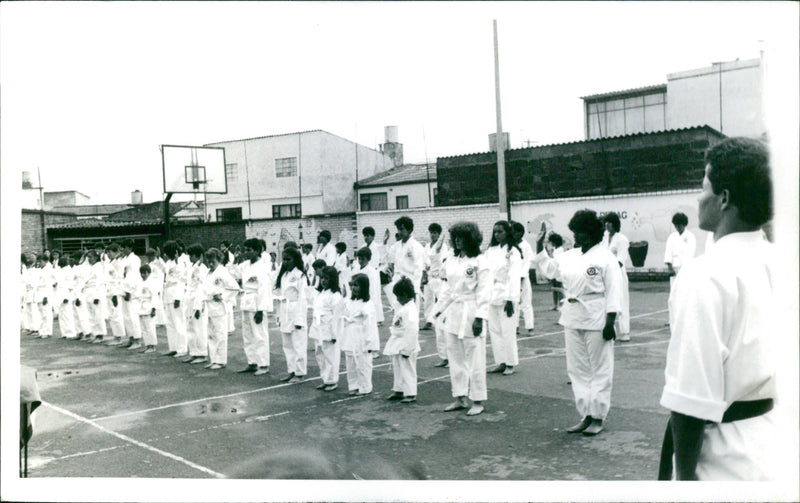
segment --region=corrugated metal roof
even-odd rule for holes
[[[163,223],[163,201],[156,202],[133,206],[127,209],[110,215],[104,219],[88,219],[54,225],[50,227],[57,229],[63,229],[68,228],[77,229],[96,228],[100,227],[111,228],[116,228],[130,226],[159,225]],[[173,216],[185,207],[193,203],[190,201],[170,203],[170,215]]]
[[[65,213],[70,213],[79,216],[104,215],[115,213],[129,209],[132,206],[129,204],[103,204],[99,205],[88,205],[66,206],[54,206],[51,211],[57,211]]]
[[[436,180],[436,163],[419,163],[417,164],[405,164],[377,174],[359,181],[357,185],[360,187],[415,182],[427,182],[429,178],[432,182]]]
[[[590,100],[632,94],[641,94],[650,91],[667,91],[667,84],[656,84],[658,85],[653,85],[610,92],[596,94],[580,97],[584,100]]]
[[[558,146],[570,145],[595,142],[602,140],[606,140],[637,137],[678,132],[701,129],[706,129],[722,137],[726,136],[708,125],[700,125],[696,126],[657,131],[636,133],[627,135],[623,135],[568,142],[556,143],[543,145],[539,145],[535,147],[526,147],[515,149],[510,149],[507,151],[513,151],[534,150]],[[492,151],[482,151],[450,156],[441,156],[437,159],[446,159],[464,157],[474,155],[483,155]]]
[[[101,228],[116,228],[136,226],[159,225],[163,223],[163,220],[132,221],[112,221],[96,219],[87,219],[52,225],[47,228],[54,229],[78,229]]]

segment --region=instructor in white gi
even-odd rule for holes
[[[709,252],[683,265],[670,296],[670,317],[671,337],[667,355],[664,390],[659,403],[671,411],[661,455],[660,480],[769,480],[775,477],[777,466],[772,466],[782,438],[776,431],[775,415],[771,411],[776,391],[774,358],[781,332],[779,320],[781,302],[775,288],[780,279],[773,246],[764,239],[760,229],[772,217],[772,191],[767,149],[760,141],[742,138],[728,138],[707,151],[705,174],[698,203],[700,228],[714,233],[715,244]]]
[[[574,236],[575,247],[553,258],[550,244],[534,258],[534,262],[540,264],[545,276],[562,281],[566,298],[559,321],[565,328],[567,371],[571,381],[577,409],[583,418],[579,423],[567,429],[570,434],[581,432],[588,437],[601,432],[610,407],[614,363],[613,342],[616,336],[614,326],[615,320],[622,307],[622,276],[616,257],[601,242],[603,235],[603,224],[593,210],[580,210],[574,214],[568,225]]]

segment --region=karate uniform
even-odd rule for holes
[[[435,321],[446,335],[447,351],[452,393],[453,397],[467,396],[474,401],[483,401],[487,399],[486,373],[486,322],[479,336],[473,336],[472,326],[476,317],[487,320],[489,309],[489,291],[491,276],[490,270],[480,267],[486,263],[478,257],[467,257],[455,256],[448,259],[444,265],[447,287],[442,290],[433,312],[442,313]]]
[[[377,351],[379,347],[379,341],[377,325],[372,304],[361,300],[346,299],[342,315],[342,332],[340,346],[345,355],[348,386],[349,391],[357,390],[363,394],[372,392],[372,358],[368,351]]]
[[[204,309],[208,320],[208,351],[211,364],[227,365],[228,327],[228,306],[234,302],[239,287],[236,281],[222,264],[218,264],[216,268],[206,276],[203,286]],[[220,300],[215,300],[214,296],[219,296]]]
[[[670,289],[673,288],[676,277],[682,266],[686,265],[695,256],[696,248],[696,236],[685,228],[681,235],[675,230],[668,236],[665,247],[664,263],[671,263],[676,274],[676,276],[670,277]]]
[[[394,264],[394,273],[392,278],[392,282],[387,285],[384,290],[391,306],[393,310],[398,309],[397,302],[392,290],[394,286],[402,277],[406,277],[412,281],[418,299],[422,298],[421,291],[421,280],[425,265],[425,249],[415,238],[411,237],[404,243],[399,240],[395,245],[393,256]]]
[[[406,396],[417,396],[417,378],[416,363],[418,354],[421,348],[418,341],[419,335],[419,309],[415,302],[412,300],[398,308],[394,314],[389,338],[386,343],[383,353],[391,358],[393,374],[393,381],[392,392],[402,393]]]
[[[444,276],[444,261],[453,254],[446,242],[443,242],[441,248],[437,253],[434,249],[435,243],[430,243],[425,247],[426,257],[426,262],[428,269],[428,281],[424,288],[424,292],[422,300],[423,308],[422,310],[424,319],[428,319],[434,314],[433,310],[437,299],[445,285]],[[447,359],[446,346],[446,338],[444,332],[438,326],[434,326],[437,354],[443,360]]]
[[[339,274],[339,285],[342,292],[345,297],[349,296],[349,282],[351,279],[351,271],[348,263],[348,259],[346,253],[337,254],[335,259],[334,266],[337,270]]]
[[[562,307],[559,322],[565,329],[567,371],[570,378],[578,412],[584,417],[588,415],[595,419],[605,419],[610,408],[614,364],[613,341],[605,341],[602,335],[607,313],[614,312],[619,313],[622,308],[622,274],[615,256],[599,242],[585,253],[578,246],[551,259],[544,250],[534,258],[534,262],[539,263],[546,276],[562,281],[565,292],[565,302]]]
[[[151,274],[147,280],[142,280],[139,285],[137,296],[139,300],[139,317],[140,329],[142,336],[142,341],[145,346],[157,346],[156,321],[156,316],[152,313],[159,301],[157,293],[159,288],[158,280]]]
[[[154,277],[154,285],[157,289],[156,294],[157,298],[155,302],[156,312],[155,321],[156,325],[165,325],[166,321],[165,316],[163,298],[163,294],[165,278],[165,262],[160,258],[156,258],[149,263],[151,270],[151,277]]]
[[[106,276],[103,264],[99,261],[89,266],[86,280],[83,287],[83,296],[88,312],[88,316],[90,328],[87,333],[97,336],[105,336],[107,332],[105,321],[105,309],[106,297],[105,278]]]
[[[664,387],[660,403],[670,410],[706,421],[696,473],[700,480],[774,480],[781,469],[778,465],[783,438],[777,431],[775,410],[757,417],[721,424],[723,413],[734,402],[776,398],[777,356],[783,348],[784,329],[777,287],[782,271],[773,246],[758,231],[729,234],[716,241],[713,249],[682,267],[670,296],[670,320],[671,336],[667,352]]]
[[[614,254],[620,264],[620,268],[622,279],[622,284],[621,288],[622,296],[622,311],[618,313],[615,322],[615,326],[618,338],[624,339],[629,338],[630,328],[630,306],[629,283],[626,267],[626,262],[628,257],[629,241],[625,236],[617,231],[612,238],[607,230],[604,235],[602,243]]]
[[[382,323],[384,320],[383,306],[381,298],[381,288],[379,272],[369,264],[364,269],[360,268],[360,264],[355,261],[351,273],[351,277],[356,274],[364,274],[369,278],[370,301],[373,307],[377,323]]]
[[[56,297],[58,301],[58,311],[59,327],[62,338],[66,338],[73,339],[77,337],[77,331],[74,306],[73,307],[75,277],[72,266],[67,266],[59,269],[57,281],[57,290]]]
[[[339,342],[336,333],[344,303],[344,299],[340,293],[326,290],[314,294],[313,305],[313,320],[307,336],[314,341],[315,356],[320,372],[321,381],[325,384],[337,384],[339,378],[340,360],[341,356]]]
[[[208,353],[208,324],[207,313],[204,307],[203,285],[208,273],[208,268],[199,259],[198,262],[192,265],[189,270],[189,276],[186,294],[187,324],[187,339],[189,355],[193,357],[207,357]],[[195,313],[199,311],[199,319],[195,318]]]
[[[186,308],[185,299],[188,276],[188,269],[182,261],[168,260],[165,263],[165,271],[163,295],[163,303],[168,349],[182,355],[188,353]],[[181,304],[176,308],[174,304],[176,300]]]
[[[267,314],[273,311],[273,302],[272,291],[274,284],[274,273],[269,259],[260,258],[256,262],[244,261],[239,266],[238,273],[242,282],[243,294],[240,301],[240,307],[244,321],[242,329],[243,348],[248,365],[256,364],[260,367],[268,367],[270,362],[268,322]],[[254,318],[257,311],[262,311],[263,317],[261,323],[256,323]]]
[[[46,263],[39,271],[38,279],[35,286],[34,298],[39,312],[40,324],[38,329],[39,335],[43,338],[49,337],[53,335],[53,305],[55,300],[53,286],[56,281],[53,268],[50,263]],[[47,299],[47,304],[42,303]]]
[[[523,238],[518,245],[522,252],[520,271],[520,296],[517,325],[519,325],[519,319],[521,319],[526,330],[533,330],[534,326],[534,311],[532,303],[532,287],[530,279],[531,260],[535,254],[530,244]]]
[[[77,327],[80,333],[86,336],[92,334],[92,326],[90,319],[88,304],[86,296],[86,283],[88,279],[90,265],[86,261],[73,267],[73,271],[75,275],[75,282],[74,291],[75,299],[80,304],[73,302],[77,323]]]
[[[107,262],[106,261],[104,269],[107,300],[106,305],[106,312],[109,323],[109,327],[112,335],[118,338],[126,336],[122,306],[123,301],[122,282],[123,267],[122,260],[118,258]],[[112,297],[117,296],[117,306],[113,306]]]
[[[522,262],[522,258],[519,251],[514,247],[509,248],[505,246],[493,246],[487,249],[481,256],[492,279],[489,295],[488,329],[493,352],[494,364],[504,364],[508,366],[515,366],[519,363],[516,336],[520,296],[520,285]],[[512,301],[515,314],[510,317],[505,313],[505,305],[507,301]]]
[[[307,290],[306,278],[301,271],[295,268],[283,274],[279,291],[280,300],[279,309],[279,322],[282,339],[282,343],[287,365],[287,372],[301,378],[307,374]]]
[[[141,281],[141,276],[139,270],[141,263],[139,257],[132,253],[121,261],[123,272],[123,278],[121,282],[121,289],[123,293],[120,299],[121,307],[126,334],[136,340],[142,339],[139,318],[139,312],[140,308],[138,299],[133,295],[139,288]],[[130,293],[130,300],[124,300],[125,293]]]
[[[337,258],[337,253],[334,245],[329,242],[319,249],[319,246],[316,254],[317,258],[325,261],[327,266],[335,266],[336,256]]]

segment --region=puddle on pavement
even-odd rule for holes
[[[205,402],[192,404],[182,407],[181,411],[184,417],[199,418],[212,418],[231,417],[246,414],[247,410],[247,402],[243,399],[228,400]]]

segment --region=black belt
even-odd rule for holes
[[[738,401],[731,404],[723,415],[721,423],[728,423],[760,416],[772,410],[774,403],[772,398],[750,401]],[[671,480],[672,476],[674,447],[671,426],[671,420],[668,420],[661,450],[658,480]],[[706,421],[706,424],[717,424],[712,421]]]

